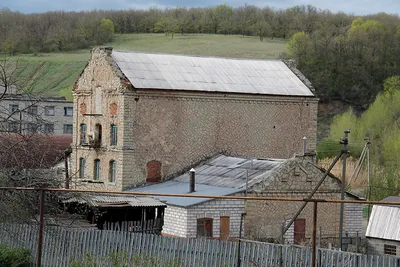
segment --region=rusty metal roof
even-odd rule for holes
[[[222,155],[220,155],[209,161],[194,168],[196,172],[196,184],[203,184],[213,186],[229,187],[231,188],[244,189],[246,185],[246,180],[248,177],[248,187],[250,187],[261,179],[271,179],[274,177],[269,175],[273,170],[285,161],[281,159],[249,159],[237,157],[233,157]],[[189,182],[189,171],[175,178],[174,181],[185,182]]]
[[[159,201],[153,198],[149,197],[141,197],[122,195],[107,195],[99,194],[101,195],[86,194],[82,194],[84,195],[68,198],[62,201],[64,203],[69,203],[76,202],[81,204],[86,203],[90,206],[95,207],[157,207],[166,206],[166,204]]]
[[[374,205],[372,211],[365,236],[369,237],[383,239],[400,241],[400,206],[382,205]],[[381,201],[390,202],[400,202],[400,197],[392,196]]]
[[[293,72],[285,63],[279,60],[232,59],[227,58],[205,57],[164,54],[159,54],[132,52],[113,50],[112,55],[113,60],[135,88],[148,89],[162,89],[196,91],[273,95],[296,96],[303,96],[312,97],[315,95],[311,91]]]

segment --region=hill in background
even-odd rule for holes
[[[261,42],[258,37],[252,36],[224,35],[193,34],[175,35],[174,39],[164,34],[117,34],[112,42],[107,44],[115,49],[135,51],[210,56],[241,58],[272,59],[278,59],[281,54],[285,51],[286,42],[280,39],[265,39]],[[21,88],[27,88],[32,91],[41,93],[45,95],[58,96],[66,96],[68,100],[73,98],[71,92],[73,85],[77,78],[84,68],[90,56],[90,49],[61,53],[51,53],[27,54],[19,56],[17,79]]]

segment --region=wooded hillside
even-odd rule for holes
[[[0,50],[15,54],[26,53],[60,52],[86,48],[107,43],[112,39],[115,33],[164,33],[173,38],[175,34],[208,33],[229,35],[234,34],[258,36],[261,41],[265,38],[281,38],[289,40],[287,51],[280,56],[295,58],[299,68],[311,81],[316,89],[318,97],[324,100],[339,98],[349,102],[358,110],[365,110],[378,93],[382,91],[384,78],[400,73],[400,16],[381,13],[358,18],[344,13],[333,13],[328,10],[320,10],[312,6],[296,6],[283,10],[277,10],[270,7],[261,8],[251,5],[246,5],[235,8],[223,4],[213,7],[205,8],[187,8],[183,7],[167,9],[151,8],[147,10],[133,10],[111,11],[98,10],[87,12],[68,12],[58,11],[39,14],[23,14],[5,9],[0,10]]]

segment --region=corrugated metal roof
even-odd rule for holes
[[[122,195],[80,195],[82,196],[77,196],[63,200],[63,203],[69,203],[76,202],[81,204],[86,203],[91,206],[96,207],[105,207],[120,206],[124,205],[134,207],[155,207],[166,206],[166,204],[159,201],[153,198],[149,197],[141,197]]]
[[[226,58],[202,57],[177,55],[128,52],[113,50],[112,57],[120,69],[135,88],[151,89],[187,90],[232,93],[261,94],[266,95],[305,96],[314,96],[310,89],[287,67],[285,63],[279,60],[230,59]]]
[[[176,194],[187,194],[189,191],[189,183],[187,182],[168,181],[162,183],[153,185],[136,188],[128,190],[130,192],[149,192],[153,193]],[[190,194],[197,195],[207,195],[220,196],[231,195],[243,191],[242,189],[212,186],[201,184],[196,183],[195,188],[195,192]],[[186,207],[199,204],[208,201],[213,200],[208,198],[198,198],[178,197],[174,197],[154,196],[154,198],[164,201],[168,204],[177,206]]]
[[[366,235],[368,237],[400,241],[400,206],[380,205],[374,205],[367,228]],[[400,197],[388,197],[382,201],[391,202],[400,202]]]
[[[248,186],[250,187],[261,179],[272,179],[274,176],[269,175],[274,169],[284,162],[284,160],[276,159],[248,159],[236,157],[232,157],[221,155],[205,163],[194,168],[196,172],[196,184],[203,184],[213,186],[229,187],[239,189],[244,189],[246,185],[246,178],[248,174]],[[188,172],[175,178],[174,181],[185,182],[189,182],[189,172]]]

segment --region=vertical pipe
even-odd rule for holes
[[[241,213],[240,226],[239,233],[238,250],[237,263],[237,267],[240,267],[241,265],[241,241],[242,235],[243,221],[243,217],[247,214],[245,213]]]
[[[307,139],[304,135],[303,140],[303,156],[307,151]]]
[[[189,183],[190,187],[189,189],[189,193],[191,193],[195,192],[195,170],[192,168],[190,171],[190,179]]]
[[[343,162],[342,176],[341,185],[341,200],[345,199],[346,179],[346,162],[348,151],[348,134],[351,132],[347,128],[344,132],[344,136],[341,143],[344,145],[342,158]],[[344,203],[340,203],[340,212],[339,233],[339,245],[342,251],[343,251],[342,241],[344,216]]]
[[[39,267],[41,266],[42,251],[43,241],[43,237],[44,217],[44,210],[45,194],[45,190],[40,190],[40,201],[39,220],[39,231],[38,235],[37,252],[36,266]]]
[[[65,172],[65,188],[68,189],[69,189],[70,185],[69,177],[69,173],[68,158],[69,153],[68,150],[65,150],[64,155]]]
[[[316,252],[317,248],[316,244],[317,226],[317,201],[314,201],[313,216],[313,220],[312,237],[312,267],[316,267],[316,258],[317,254]]]

